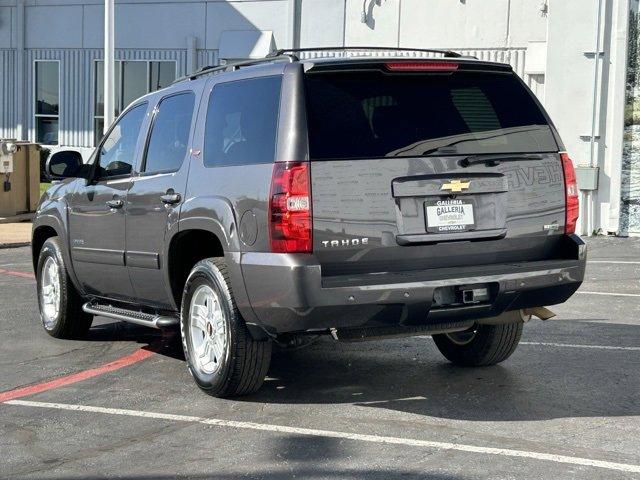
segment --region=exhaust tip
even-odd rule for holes
[[[533,308],[524,309],[523,312],[526,315],[531,315],[536,317],[543,321],[548,320],[556,316],[557,315],[546,307],[535,307]]]

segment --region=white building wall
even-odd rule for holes
[[[16,138],[15,126],[17,120],[16,113],[15,80],[15,76],[10,73],[14,71],[15,67],[15,51],[7,49],[0,49],[0,72],[7,72],[0,76],[0,138]]]
[[[116,47],[118,59],[171,59],[176,61],[179,76],[202,65],[216,65],[219,61],[218,48],[222,32],[230,30],[272,31],[278,47],[354,45],[453,49],[483,59],[510,63],[548,108],[576,164],[591,162],[589,139],[591,132],[594,60],[596,21],[598,0],[547,0],[534,0],[379,0],[316,0],[116,0]],[[33,140],[33,60],[49,58],[60,60],[61,80],[60,141],[65,144],[90,147],[93,143],[94,61],[100,57],[103,44],[103,0],[0,0],[0,137],[14,136],[19,115],[18,94],[21,88],[25,99],[24,114],[26,135]],[[619,186],[626,49],[626,12],[629,0],[603,0],[605,28],[602,33],[603,66],[595,92],[599,95],[596,112],[598,141],[594,163],[601,167],[600,188],[594,204],[593,228],[617,232],[620,190]],[[18,1],[25,4],[25,68],[23,85],[18,85],[15,69],[18,56]],[[365,23],[361,22],[365,3]]]
[[[344,21],[345,9],[345,2],[333,0],[320,0],[310,1],[306,0],[301,2],[299,9],[300,20],[299,31],[299,42],[300,46],[314,46],[323,47],[345,45],[345,25]]]
[[[218,49],[221,33],[226,30],[269,30],[273,32],[277,45],[281,48],[288,46],[288,30],[290,26],[289,15],[289,0],[264,0],[260,1],[220,2],[208,2],[206,14],[206,35],[205,44],[207,49]]]
[[[433,0],[426,2],[422,0],[403,0],[401,10],[401,25],[400,44],[406,47],[414,44],[438,46],[453,48],[463,48],[472,46],[476,48],[506,47],[515,46],[526,47],[529,41],[546,40],[546,18],[540,14],[540,1],[524,0],[505,0],[454,2],[447,0]]]

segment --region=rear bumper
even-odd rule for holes
[[[327,329],[402,325],[413,326],[497,316],[506,311],[539,306],[547,306],[565,302],[579,287],[583,281],[586,263],[586,246],[578,236],[571,236],[567,259],[429,270],[396,274],[322,277],[321,268],[313,256],[263,253],[246,253],[242,255],[241,266],[250,303],[260,326],[270,334]],[[470,284],[490,284],[495,287],[495,293],[490,302],[474,305],[442,308],[434,306],[434,290],[439,287]]]

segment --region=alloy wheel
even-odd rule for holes
[[[226,358],[228,341],[227,340],[227,324],[224,312],[218,295],[209,285],[200,285],[195,291],[191,300],[189,312],[189,333],[191,344],[193,348],[193,358],[196,368],[206,374],[216,373]]]

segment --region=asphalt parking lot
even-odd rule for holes
[[[0,444],[0,478],[216,478],[409,479],[640,478],[640,239],[597,238],[589,241],[590,261],[584,286],[568,303],[551,308],[559,315],[549,322],[533,321],[526,325],[522,343],[512,357],[500,366],[468,370],[448,365],[428,337],[344,345],[325,338],[309,348],[293,351],[276,351],[265,387],[255,395],[233,400],[214,399],[198,391],[189,376],[177,341],[145,328],[97,319],[86,341],[62,341],[48,337],[39,324],[29,248],[0,249],[0,393]]]

